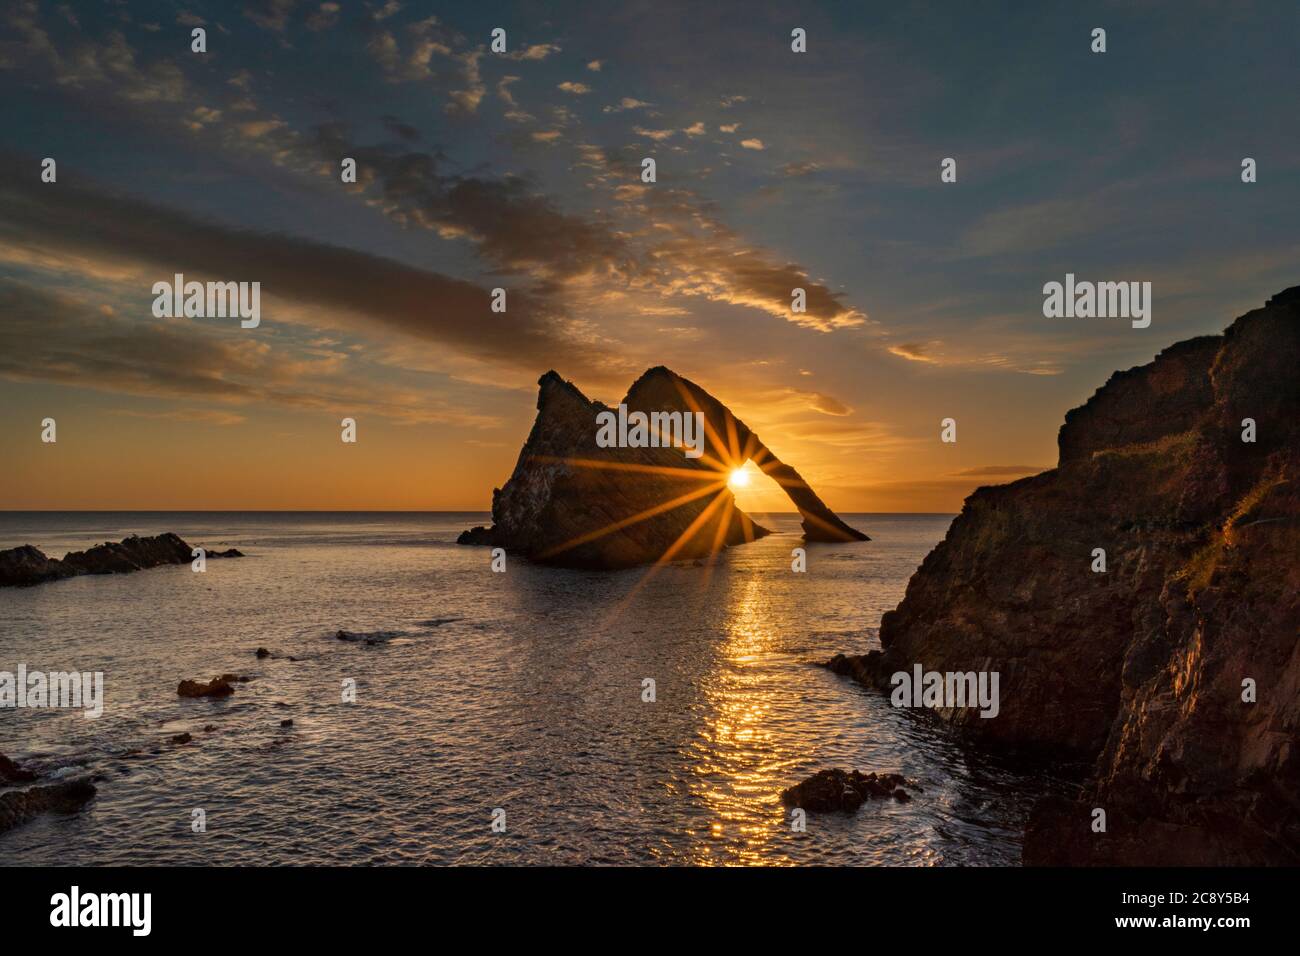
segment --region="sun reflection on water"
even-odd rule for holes
[[[751,576],[730,591],[725,617],[725,636],[716,649],[715,670],[706,680],[705,697],[709,706],[693,756],[695,797],[710,811],[709,840],[699,843],[695,862],[736,864],[793,862],[772,845],[786,822],[778,793],[788,782],[789,769],[800,757],[793,747],[797,729],[774,723],[774,708],[783,690],[773,669],[765,665],[779,651],[762,579]]]

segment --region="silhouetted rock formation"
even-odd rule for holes
[[[1000,715],[983,720],[974,709],[937,710],[938,717],[989,745],[1095,759],[1094,771],[1078,801],[1046,800],[1034,811],[1023,857],[1030,864],[1294,864],[1300,862],[1300,492],[1300,286],[1237,319],[1223,335],[1193,339],[1167,349],[1147,365],[1114,375],[1085,405],[1067,414],[1056,469],[1003,486],[978,489],[910,582],[903,602],[881,620],[881,651],[830,661],[832,669],[887,691],[891,674],[921,663],[928,671],[1000,671]],[[1107,833],[1091,832],[1093,807],[1107,811]],[[1093,548],[1105,548],[1106,573],[1093,572]],[[1257,441],[1243,442],[1243,418],[1256,422]],[[1257,687],[1257,703],[1243,702],[1245,681]]]
[[[783,487],[801,513],[806,538],[811,541],[867,540],[867,536],[846,525],[824,504],[793,468],[778,459],[745,424],[702,388],[661,366],[642,374],[623,401],[630,412],[703,412],[707,426],[703,458],[686,458],[680,448],[603,448],[596,446],[597,414],[611,409],[592,401],[552,370],[539,379],[538,415],[512,475],[503,488],[493,491],[493,528],[475,528],[460,535],[459,543],[498,546],[539,561],[578,567],[621,568],[663,560],[693,560],[769,533],[737,508],[725,483],[730,471],[750,459]]]
[[[901,775],[889,773],[862,773],[858,770],[848,771],[838,768],[821,771],[800,783],[781,792],[782,802],[788,806],[801,808],[811,812],[839,812],[853,813],[868,799],[892,798],[900,802],[908,802],[912,798],[901,786],[909,782]]]
[[[166,565],[186,564],[192,560],[192,547],[172,532],[150,537],[131,536],[118,543],[108,542],[85,551],[68,553],[62,560],[52,559],[31,545],[0,551],[0,586],[25,586],[85,574],[124,573]],[[242,553],[233,548],[225,551],[208,551],[207,558],[242,557]]]

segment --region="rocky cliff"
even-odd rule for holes
[[[1237,319],[1223,335],[1195,339],[1167,348],[1148,365],[1115,374],[1085,405],[1068,413],[1059,436],[1059,467],[1005,486],[978,489],[910,582],[903,603],[881,620],[881,651],[830,661],[832,669],[886,690],[891,674],[919,663],[934,671],[999,671],[1001,712],[990,720],[967,708],[936,711],[958,731],[993,747],[1092,760],[1093,771],[1077,800],[1049,800],[1034,810],[1023,854],[1029,864],[1300,864],[1300,398],[1300,286]],[[1106,832],[1093,832],[1094,809],[1106,810]],[[1094,549],[1105,549],[1105,572],[1095,570]],[[1243,441],[1245,418],[1254,421],[1255,441]]]
[[[588,398],[552,370],[539,379],[538,415],[509,480],[493,493],[493,527],[467,530],[459,539],[462,544],[490,544],[541,561],[575,567],[622,568],[663,560],[695,559],[768,533],[737,508],[726,483],[730,471],[750,460],[782,486],[801,513],[806,539],[820,541],[866,540],[866,536],[845,524],[828,508],[794,469],[777,458],[740,419],[705,390],[662,366],[648,370],[633,385],[622,403],[631,412],[703,413],[706,425],[703,457],[687,458],[680,447],[599,447],[596,442],[598,414],[612,410]]]

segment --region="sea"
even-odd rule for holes
[[[0,670],[102,672],[103,715],[56,709],[0,709],[0,752],[50,779],[93,776],[98,795],[78,813],[40,816],[0,835],[0,865],[1016,865],[1028,811],[1057,781],[965,748],[932,721],[817,665],[838,652],[861,653],[877,646],[881,615],[901,601],[909,578],[947,529],[952,515],[858,514],[842,517],[871,536],[870,542],[807,545],[807,571],[792,571],[792,550],[804,546],[795,514],[754,515],[775,534],[723,552],[715,562],[609,572],[562,570],[508,556],[504,571],[492,571],[490,549],[456,545],[461,530],[490,521],[485,513],[0,512],[0,549],[32,543],[54,558],[104,541],[171,531],[208,550],[239,548],[245,558],[209,560],[202,574],[187,565],[0,590]],[[810,814],[802,831],[780,799],[781,790],[832,767],[902,773],[914,800],[869,802],[852,814]],[[226,673],[250,677],[225,699],[181,699],[177,683]]]

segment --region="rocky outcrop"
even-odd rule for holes
[[[858,770],[848,771],[838,768],[821,771],[799,784],[782,791],[781,800],[785,805],[819,813],[836,811],[853,813],[868,799],[892,798],[899,802],[908,802],[912,798],[902,787],[908,782],[901,774],[887,773],[862,773]]]
[[[960,732],[993,747],[1092,761],[1092,771],[1078,800],[1046,800],[1031,816],[1023,857],[1030,864],[1300,864],[1300,361],[1300,290],[1297,286],[1236,320],[1223,335],[1193,339],[1162,351],[1150,364],[1114,375],[1086,404],[1065,416],[1058,468],[1005,486],[978,489],[909,583],[904,601],[880,623],[881,651],[832,659],[831,669],[887,691],[891,674],[919,663],[928,671],[997,671],[1000,675],[1000,713],[986,720],[973,708],[936,709],[935,714]],[[1094,809],[1106,810],[1106,833],[1093,833]],[[1254,422],[1255,442],[1243,441],[1244,419]],[[1105,572],[1097,571],[1096,548],[1105,551]]]
[[[0,551],[0,586],[25,586],[85,574],[125,573],[167,565],[185,564],[192,560],[192,547],[172,532],[150,537],[129,536],[120,542],[108,542],[84,551],[68,553],[62,560],[52,559],[31,545]],[[235,549],[223,551],[208,551],[207,558],[242,557],[242,553]]]
[[[5,832],[43,813],[71,813],[80,810],[96,793],[96,788],[88,777],[41,786],[37,786],[0,793],[0,834]]]
[[[742,421],[702,388],[661,366],[643,373],[622,402],[630,412],[703,413],[706,425],[703,457],[687,458],[680,447],[603,448],[596,445],[597,415],[611,409],[588,398],[552,370],[539,380],[538,415],[509,481],[493,493],[493,526],[463,532],[459,543],[497,546],[539,561],[577,567],[619,568],[665,560],[694,560],[769,533],[737,508],[726,483],[730,472],[750,460],[780,484],[802,515],[805,537],[811,541],[868,540],[832,513],[794,469],[777,458]]]
[[[216,677],[207,682],[192,680],[183,680],[178,684],[177,695],[184,698],[213,697],[225,697],[234,693],[234,683],[249,683],[249,677],[232,674],[224,674]]]

